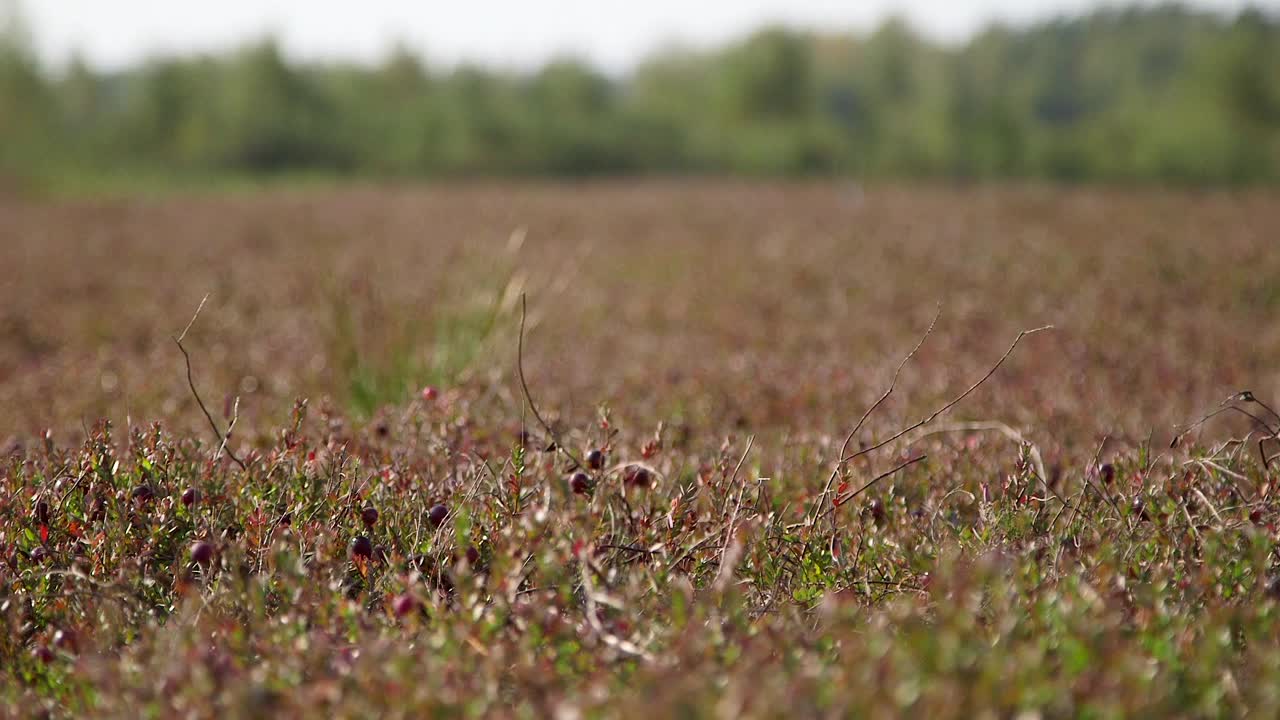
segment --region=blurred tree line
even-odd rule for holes
[[[1018,29],[992,26],[960,47],[931,43],[900,21],[889,21],[870,35],[820,34],[771,27],[714,52],[666,49],[621,78],[610,77],[581,62],[561,59],[531,73],[499,72],[471,65],[439,70],[401,48],[379,66],[290,63],[270,39],[221,56],[159,58],[123,73],[101,73],[77,59],[56,70],[40,66],[16,22],[0,35],[0,178],[27,179],[64,175],[119,176],[151,173],[169,177],[309,173],[370,176],[567,175],[661,173],[836,174],[878,177],[1031,178],[1208,183],[1280,180],[1280,21],[1257,10],[1230,17],[1165,6],[1107,10]]]

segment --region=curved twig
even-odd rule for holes
[[[190,355],[183,343],[186,335],[193,325],[206,303],[209,296],[207,293],[201,301],[191,319],[180,335],[173,338],[184,359],[188,386],[197,404],[207,420],[219,444],[218,448],[213,457],[215,461],[224,451],[243,470],[247,471],[248,467],[228,446],[231,430],[238,419],[238,397],[236,401],[236,417],[226,433],[222,432],[196,389]]]
[[[931,422],[958,404],[990,378],[1010,356],[1024,337],[1046,330],[1053,329],[1054,325],[1047,325],[1036,328],[1021,331],[1013,341],[1008,349],[983,377],[978,380],[956,397],[926,417],[903,429],[888,438],[841,459],[840,463],[846,463],[883,447],[899,439],[909,433]]]
[[[523,356],[524,338],[527,314],[527,299],[525,293],[521,293],[520,299],[521,305],[521,316],[518,340],[517,363],[518,376],[524,396],[534,416],[546,433],[550,436],[558,451],[562,453],[574,463],[570,470],[587,467],[587,465],[571,451],[567,447],[558,434],[543,417],[532,397],[525,375],[523,363]]]

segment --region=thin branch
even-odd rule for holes
[[[239,419],[239,409],[240,399],[237,395],[234,400],[231,420],[224,435],[223,440],[214,458],[219,456],[222,452],[226,451],[228,442]]]
[[[984,376],[970,386],[966,390],[931,414],[912,425],[901,430],[885,440],[863,449],[851,455],[841,458],[841,463],[846,463],[883,447],[895,441],[921,427],[930,423],[962,401],[994,375],[994,374],[1010,356],[1024,337],[1053,328],[1052,324],[1040,327],[1021,331],[1013,341],[1008,349]]]
[[[200,396],[195,384],[190,354],[182,343],[186,335],[198,317],[208,298],[207,293],[197,308],[190,321],[179,336],[173,338],[184,359],[188,385],[193,397],[206,418],[219,444],[218,450],[214,455],[213,460],[217,459],[223,451],[243,470],[248,471],[246,464],[227,446],[230,436],[230,427],[225,434],[219,429],[215,420]],[[238,397],[236,403],[236,419],[238,419]],[[234,427],[235,419],[230,426]]]
[[[1242,402],[1248,402],[1256,404],[1263,408],[1273,417],[1280,422],[1280,415],[1273,409],[1265,403],[1258,399],[1251,391],[1245,390],[1237,394],[1236,399]]]
[[[180,335],[175,339],[180,345],[198,317],[206,303],[210,294],[206,294],[202,299],[191,319]]]
[[[719,568],[723,572],[725,559],[733,538],[734,526],[741,508],[743,495],[745,491],[746,483],[745,478],[739,489],[736,502],[728,521],[725,532],[725,537],[719,561]],[[754,434],[748,438],[746,446],[730,478],[731,482],[735,480],[754,443]]]
[[[876,484],[910,466],[926,459],[928,455],[921,455],[905,461],[891,469],[875,477],[857,489],[837,498],[830,507],[823,511],[815,520],[816,521],[835,511],[839,507],[855,498]]]
[[[1265,450],[1265,443],[1269,440],[1280,442],[1280,426],[1273,428],[1259,416],[1235,404],[1239,402],[1256,404],[1272,416],[1280,420],[1280,415],[1267,404],[1257,399],[1251,391],[1244,390],[1230,396],[1220,403],[1218,408],[1208,413],[1176,434],[1169,447],[1175,447],[1184,436],[1216,416],[1230,412],[1235,412],[1250,418],[1266,435],[1260,438],[1258,445],[1259,455],[1265,470],[1270,471],[1270,463],[1276,457],[1268,457]],[[1242,448],[1254,434],[1252,430],[1240,443]]]
[[[570,459],[575,465],[569,470],[588,467],[562,441],[558,434],[544,418],[533,399],[526,379],[523,362],[523,351],[527,312],[527,299],[525,294],[521,292],[521,316],[518,340],[517,367],[520,383],[526,400],[532,413],[546,433],[550,436],[557,449]]]
[[[862,427],[873,412],[890,397],[896,387],[897,382],[904,367],[916,354],[933,331],[942,309],[940,302],[935,314],[925,332],[909,353],[902,358],[893,375],[890,384],[884,392],[863,414],[855,426],[847,435],[842,445],[839,457],[843,459],[851,441]]]
[[[844,457],[850,443],[874,411],[882,405],[894,391],[901,372],[907,363],[919,350],[932,332],[941,313],[942,305],[939,303],[934,315],[925,332],[908,354],[904,356],[895,370],[888,387],[880,397],[870,406],[866,410],[853,428],[847,435],[842,444],[838,458]],[[826,483],[815,504],[813,512],[819,512],[824,504],[827,497],[844,464],[843,459],[838,459]]]
[[[1247,416],[1264,429],[1268,433],[1275,435],[1276,431],[1271,428],[1260,418],[1256,415],[1244,409],[1234,405],[1227,405],[1210,412],[1195,422],[1187,426],[1175,436],[1175,443],[1179,441],[1185,436],[1209,420],[1217,416],[1230,412],[1235,412]]]
[[[1083,480],[1084,486],[1076,496],[1078,499],[1075,505],[1064,504],[1064,509],[1069,506],[1071,511],[1067,518],[1067,527],[1073,523],[1078,515],[1080,505],[1083,501],[1088,491],[1092,489],[1097,494],[1108,501],[1117,514],[1117,520],[1126,526],[1131,535],[1133,528],[1126,523],[1121,512],[1109,495],[1092,487],[1089,478],[1089,474],[1097,471],[1104,450],[1110,439],[1109,435],[1104,435],[1084,473]],[[1062,513],[1061,509],[1050,522],[1049,530],[1053,532]],[[1060,546],[1055,557],[1055,567],[1058,567],[1063,550]]]

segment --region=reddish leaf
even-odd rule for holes
[[[39,531],[40,538],[42,543],[47,543],[49,535],[49,530],[47,525],[41,523]]]
[[[833,506],[838,507],[842,504],[841,497],[847,493],[849,489],[849,484],[847,480],[842,480],[838,485],[835,493],[832,499]]]

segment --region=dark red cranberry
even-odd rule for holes
[[[99,521],[105,517],[106,509],[106,499],[101,496],[95,496],[91,494],[85,499],[85,505],[91,509],[89,514],[92,521]]]
[[[1261,509],[1254,509],[1249,516],[1250,522],[1256,525],[1261,525],[1263,521],[1263,513]]]
[[[43,562],[48,558],[48,553],[44,547],[36,546],[30,553],[30,557],[31,561],[38,564]]]
[[[585,459],[588,467],[593,470],[599,470],[603,467],[605,460],[604,453],[598,449],[592,449],[587,454]]]
[[[75,631],[70,629],[58,629],[53,636],[53,644],[60,649],[66,650],[74,652],[78,649],[78,638]]]
[[[574,473],[570,480],[570,487],[573,493],[581,495],[589,494],[592,484],[589,476],[584,472],[579,471]]]
[[[868,510],[876,524],[879,525],[883,524],[886,516],[884,504],[880,499],[875,499],[868,505]]]
[[[421,396],[423,400],[429,402],[435,400],[438,396],[438,391],[435,387],[427,386],[421,390]]]
[[[145,502],[150,500],[154,497],[154,493],[150,487],[146,485],[139,485],[134,488],[131,493],[131,497],[136,501],[141,502]]]
[[[45,664],[49,664],[53,662],[55,658],[55,655],[51,649],[45,645],[41,644],[32,649],[32,654],[36,659]]]
[[[49,507],[47,501],[41,500],[35,504],[35,515],[38,522],[44,525],[47,525],[49,520]]]
[[[181,501],[184,506],[190,507],[200,501],[201,497],[200,491],[195,488],[188,488],[181,494]]]
[[[368,537],[362,535],[354,538],[350,544],[350,555],[354,558],[362,558],[367,559],[371,557],[373,553],[373,545]]]
[[[1150,517],[1141,498],[1135,497],[1131,504],[1131,514],[1138,516],[1143,521],[1149,521]]]
[[[208,565],[212,561],[214,554],[214,548],[210,543],[202,541],[198,541],[191,546],[190,551],[192,561],[199,565],[204,566]]]
[[[1104,484],[1110,484],[1114,481],[1115,475],[1115,469],[1113,465],[1109,463],[1100,466],[1099,471],[1099,476]]]
[[[412,613],[417,609],[418,603],[415,597],[408,593],[404,593],[395,597],[393,604],[393,610],[396,616],[402,618]]]
[[[624,473],[623,478],[626,485],[639,488],[645,488],[649,487],[652,481],[652,473],[645,466],[633,465],[628,467]]]
[[[429,521],[433,528],[437,528],[443,524],[448,515],[448,508],[443,504],[437,504],[430,509],[428,515]]]
[[[372,527],[377,523],[379,516],[377,509],[371,506],[368,506],[363,509],[361,513],[361,519],[366,527]]]
[[[465,555],[468,564],[472,567],[476,567],[480,561],[481,557],[479,551],[473,546],[468,546],[466,550]]]

